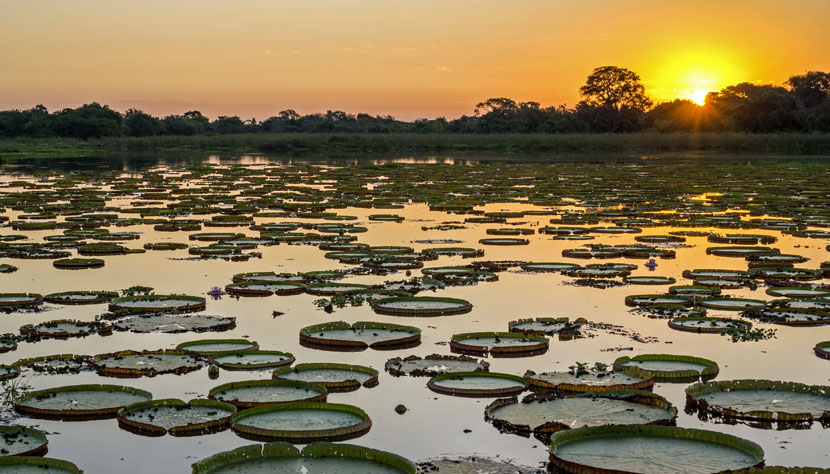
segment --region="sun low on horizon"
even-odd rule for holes
[[[579,89],[594,68],[611,65],[627,68],[638,74],[654,103],[684,98],[702,105],[707,93],[740,82],[782,85],[790,75],[830,69],[826,46],[830,39],[824,20],[830,17],[830,2],[823,0],[755,0],[676,2],[595,0],[583,2],[524,0],[515,3],[490,0],[422,0],[416,8],[410,3],[376,0],[336,2],[329,0],[197,0],[124,2],[40,0],[24,1],[0,0],[0,51],[0,109],[28,108],[41,103],[51,110],[96,101],[121,111],[132,107],[161,115],[200,109],[206,116],[234,115],[264,119],[286,109],[307,113],[341,110],[407,118],[471,115],[477,103],[495,96],[537,102],[545,106],[573,106],[580,100]]]

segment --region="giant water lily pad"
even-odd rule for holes
[[[275,294],[280,296],[299,294],[304,292],[305,288],[303,284],[288,282],[249,281],[248,281],[243,281],[230,284],[225,287],[225,291],[229,294],[243,296],[270,296]]]
[[[694,303],[693,298],[686,296],[671,294],[647,294],[645,295],[630,295],[625,298],[625,305],[633,307],[647,307],[656,306],[669,307],[673,306],[678,307],[691,307]]]
[[[466,354],[481,355],[489,354],[495,357],[520,357],[537,355],[547,351],[549,344],[548,339],[542,336],[528,334],[505,332],[483,332],[479,333],[465,333],[453,335],[449,345],[453,352]]]
[[[205,298],[185,295],[145,295],[143,296],[133,296],[118,298],[110,302],[109,311],[115,311],[122,310],[140,312],[171,311],[184,312],[205,310]]]
[[[670,328],[682,331],[704,333],[721,333],[725,331],[736,329],[737,330],[748,330],[752,328],[752,323],[742,320],[727,318],[705,317],[679,317],[671,320],[668,324]]]
[[[814,348],[814,351],[818,356],[826,359],[830,359],[830,341],[818,342]]]
[[[525,263],[521,265],[522,269],[529,272],[560,272],[566,270],[572,270],[580,267],[579,265],[570,263],[550,262],[534,262],[530,263]]]
[[[53,266],[59,269],[76,270],[96,268],[102,268],[105,264],[105,260],[96,258],[64,258],[53,261]]]
[[[75,464],[67,461],[51,458],[23,456],[12,456],[10,457],[0,457],[0,472],[15,474],[83,474],[83,471],[78,468]]]
[[[717,432],[664,426],[631,426],[610,425],[598,427],[588,427],[554,433],[551,437],[550,458],[552,465],[567,472],[594,473],[611,472],[618,473],[659,474],[670,472],[682,472],[686,474],[706,474],[762,465],[764,456],[762,448],[753,442]]]
[[[162,399],[131,404],[118,411],[117,418],[121,426],[132,431],[150,435],[162,435],[166,433],[173,435],[190,435],[214,432],[228,427],[232,416],[236,411],[236,406],[212,400],[196,399],[186,402],[176,399]]]
[[[508,374],[487,372],[454,372],[438,375],[428,381],[427,387],[435,392],[454,396],[477,397],[495,397],[516,395],[528,389],[528,382],[521,377]]]
[[[586,320],[579,320],[572,322],[567,317],[553,318],[540,317],[538,318],[531,318],[515,320],[508,323],[509,331],[527,334],[548,335],[553,335],[562,332],[568,332],[576,329],[583,324]]]
[[[10,366],[6,365],[0,365],[0,380],[6,380],[18,377],[20,374],[20,369],[15,365]]]
[[[386,298],[374,301],[371,306],[376,313],[381,314],[403,316],[432,316],[453,315],[466,313],[472,311],[472,304],[468,301],[455,298],[421,297],[399,297],[397,298]]]
[[[241,436],[257,439],[283,440],[300,443],[306,443],[311,441],[351,439],[360,436],[369,430],[372,423],[368,415],[361,409],[351,405],[315,402],[299,402],[275,405],[266,405],[248,409],[234,415],[231,428]]]
[[[686,389],[688,403],[701,410],[719,416],[765,421],[798,422],[817,420],[830,421],[830,386],[811,386],[798,383],[763,380],[732,380],[727,381],[700,383],[691,386]]]
[[[524,375],[532,387],[543,389],[555,389],[567,392],[585,392],[598,393],[615,390],[650,390],[654,384],[654,378],[648,373],[636,367],[629,367],[622,370],[610,372],[604,371],[594,371],[577,375],[573,372],[553,372],[537,373],[529,371]]]
[[[18,360],[14,365],[20,368],[27,368],[37,372],[52,374],[73,374],[92,369],[92,357],[83,355],[65,354],[45,356]]]
[[[285,442],[251,445],[220,453],[193,464],[192,469],[193,474],[252,474],[266,472],[305,473],[370,474],[416,474],[416,467],[412,462],[395,454],[347,444],[322,442],[315,442],[305,447],[302,452]]]
[[[401,376],[405,375],[414,376],[425,376],[434,377],[441,374],[453,372],[468,372],[489,371],[489,362],[462,355],[460,356],[452,356],[436,354],[432,354],[424,357],[411,356],[404,358],[393,358],[388,360],[385,365],[386,371],[394,376]]]
[[[317,348],[336,350],[363,350],[367,348],[382,349],[391,348],[410,347],[420,343],[421,332],[418,328],[385,323],[365,322],[357,322],[351,325],[344,322],[330,322],[306,327],[300,330],[300,339],[301,343]]]
[[[247,408],[265,404],[298,402],[303,401],[325,401],[327,396],[327,389],[322,386],[309,384],[301,381],[279,380],[250,380],[219,385],[209,391],[209,398],[231,404],[241,408]]]
[[[691,356],[667,354],[642,354],[634,357],[623,356],[615,360],[614,365],[615,370],[622,370],[627,367],[637,367],[652,375],[657,382],[674,381],[682,382],[687,380],[701,378],[705,379],[715,377],[719,371],[718,363],[707,359]]]
[[[202,315],[183,315],[154,313],[150,314],[128,316],[114,321],[112,325],[115,330],[128,331],[139,333],[147,333],[154,332],[167,333],[223,331],[235,328],[235,318],[218,316]]]
[[[225,352],[212,356],[211,361],[212,363],[227,370],[253,370],[280,367],[291,365],[295,360],[292,354],[279,351],[255,350],[244,350],[242,351]]]
[[[671,424],[677,416],[677,410],[663,397],[644,391],[629,390],[606,392],[602,394],[586,394],[576,397],[569,397],[555,391],[544,394],[530,394],[520,403],[517,398],[496,400],[485,409],[485,419],[501,430],[526,434],[532,433],[544,440],[549,433],[586,426],[600,426],[613,424],[630,425]]]
[[[63,418],[103,418],[115,416],[118,410],[129,404],[150,400],[152,396],[149,392],[125,386],[92,384],[88,385],[74,385],[34,391],[26,393],[15,401],[15,409],[20,412],[32,416],[39,416]]]
[[[32,428],[17,426],[4,425],[0,427],[0,456],[29,456],[46,454],[48,442],[45,433]]]
[[[780,252],[776,249],[768,247],[754,246],[749,246],[747,247],[711,247],[706,249],[706,254],[724,257],[738,257],[743,258],[751,256],[776,254]]]
[[[96,355],[94,359],[94,367],[100,375],[118,377],[129,377],[152,376],[164,374],[181,374],[197,370],[205,365],[201,359],[186,351],[166,350],[162,351],[124,351],[107,354]]]
[[[260,346],[255,342],[244,339],[204,339],[185,342],[176,346],[176,349],[188,351],[207,356],[216,355],[220,354],[248,350],[257,350]]]
[[[369,285],[350,283],[345,282],[341,283],[327,282],[329,283],[323,283],[307,285],[305,288],[305,292],[312,295],[325,296],[340,295],[346,293],[370,289]]]
[[[670,285],[675,283],[676,281],[673,277],[655,276],[628,276],[623,279],[624,283],[638,285]]]
[[[369,367],[334,363],[308,363],[297,365],[293,367],[283,367],[275,370],[272,375],[274,379],[293,380],[298,380],[325,386],[330,391],[349,391],[356,390],[362,387],[372,387],[378,385],[378,371]]]
[[[15,308],[35,306],[41,304],[44,300],[41,295],[32,293],[0,293],[0,308]]]
[[[830,290],[815,288],[793,287],[774,287],[766,289],[766,293],[772,296],[776,296],[792,298],[825,298],[830,296]]]
[[[732,311],[755,310],[762,309],[766,306],[766,302],[761,300],[741,298],[708,297],[699,300],[699,304],[705,308]]]
[[[113,291],[67,291],[69,292],[54,293],[46,295],[44,299],[48,302],[57,304],[72,305],[95,304],[104,303],[118,297],[118,293]]]
[[[20,331],[22,335],[30,337],[41,338],[57,338],[84,337],[95,333],[105,327],[104,323],[95,321],[91,322],[68,320],[55,320],[33,325],[27,325],[21,326]]]

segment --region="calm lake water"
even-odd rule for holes
[[[755,322],[755,327],[778,330],[774,339],[734,343],[728,337],[671,330],[665,321],[633,313],[624,303],[625,296],[668,292],[668,286],[625,285],[604,289],[572,285],[573,279],[557,273],[530,273],[513,267],[498,274],[498,281],[451,287],[421,295],[463,298],[475,306],[468,314],[427,318],[377,315],[368,305],[341,308],[329,314],[314,305],[315,295],[209,299],[204,314],[236,317],[236,329],[219,333],[139,334],[115,331],[114,335],[20,343],[16,351],[0,354],[0,363],[53,354],[100,354],[123,350],[168,349],[188,340],[215,338],[246,338],[257,341],[262,349],[291,352],[298,362],[337,362],[370,366],[380,371],[379,386],[329,395],[329,401],[360,406],[373,420],[371,431],[351,443],[397,453],[414,461],[444,454],[477,454],[509,458],[534,468],[547,463],[548,451],[539,440],[500,432],[484,420],[484,409],[492,399],[455,398],[430,392],[423,377],[392,377],[382,369],[389,357],[451,353],[448,343],[454,333],[507,330],[508,321],[532,317],[569,317],[622,326],[627,332],[593,329],[592,336],[563,342],[552,337],[547,353],[527,358],[489,358],[490,371],[521,375],[527,371],[565,371],[576,362],[612,362],[617,356],[650,353],[686,354],[713,359],[721,365],[717,380],[756,378],[830,385],[830,362],[813,355],[816,342],[830,340],[830,326],[792,327]],[[562,251],[590,244],[635,245],[635,237],[683,230],[727,234],[760,234],[778,237],[771,247],[810,259],[795,266],[814,269],[830,258],[828,238],[805,238],[761,228],[688,227],[656,225],[636,234],[592,234],[593,241],[557,240],[537,232],[520,237],[529,240],[529,245],[497,246],[479,244],[487,229],[511,227],[537,229],[548,225],[557,215],[526,215],[499,223],[468,223],[453,231],[421,229],[474,216],[431,210],[429,205],[400,195],[403,188],[433,189],[439,203],[454,198],[469,202],[509,179],[511,185],[498,189],[496,201],[475,206],[476,211],[491,212],[541,210],[604,215],[599,224],[573,224],[588,227],[611,226],[631,208],[656,220],[677,212],[738,217],[742,220],[798,217],[791,200],[804,202],[799,215],[830,217],[827,201],[830,172],[828,161],[785,159],[719,161],[710,157],[673,161],[659,159],[589,160],[567,163],[521,165],[498,161],[439,157],[374,159],[369,164],[396,163],[411,170],[408,179],[391,184],[382,167],[361,169],[352,196],[375,189],[374,198],[404,204],[401,208],[383,209],[350,206],[328,210],[357,218],[345,223],[367,227],[367,232],[355,234],[360,244],[411,246],[416,252],[429,247],[458,246],[484,249],[483,258],[444,257],[423,263],[425,267],[467,265],[475,260],[592,263],[624,262],[638,265],[631,275],[674,277],[678,284],[692,284],[681,275],[684,270],[707,268],[747,270],[745,259],[707,255],[707,236],[688,236],[685,244],[658,245],[676,251],[676,259],[658,259],[654,272],[643,266],[645,259],[582,260],[562,257]],[[181,200],[185,190],[205,189],[243,204],[257,195],[239,192],[273,182],[271,203],[285,196],[297,203],[304,189],[314,189],[308,200],[347,196],[326,175],[365,161],[348,159],[313,161],[247,157],[232,159],[211,156],[179,161],[131,158],[0,167],[0,199],[15,193],[51,192],[56,189],[96,188],[110,206],[126,209],[135,206],[164,208]],[[187,249],[107,256],[104,268],[70,271],[54,268],[51,260],[0,258],[20,268],[16,273],[0,274],[0,292],[33,292],[43,294],[73,290],[120,290],[137,284],[153,287],[156,293],[203,296],[214,286],[225,287],[236,273],[268,271],[289,273],[356,268],[324,257],[325,252],[312,245],[259,245],[261,257],[239,262],[216,259],[190,260]],[[145,437],[120,429],[116,420],[65,422],[27,418],[6,410],[3,422],[35,427],[49,434],[49,456],[72,461],[86,472],[187,473],[193,461],[250,443],[228,430],[211,435],[188,437]],[[830,431],[817,422],[803,429],[780,430],[702,420],[684,411],[686,384],[658,383],[653,389],[679,408],[677,426],[721,431],[751,440],[765,448],[767,465],[830,467]],[[329,321],[380,321],[421,327],[423,340],[418,347],[391,351],[333,352],[300,346],[298,335],[302,327]],[[271,371],[222,371],[218,380],[210,380],[206,368],[188,374],[119,379],[84,372],[71,375],[42,375],[26,370],[21,378],[34,389],[85,383],[124,384],[152,392],[154,398],[202,399],[213,386],[232,381],[270,378]],[[106,304],[77,306],[45,304],[40,312],[19,311],[0,315],[0,333],[18,334],[20,326],[60,319],[92,320],[106,310]],[[150,242],[181,242],[195,247],[208,244],[188,240],[189,232],[157,232],[149,223],[107,229],[140,232],[140,239],[117,243],[133,249]],[[401,271],[384,275],[351,275],[339,282],[375,284],[408,278]],[[62,233],[62,229],[16,232],[0,220],[0,235],[24,234],[31,243]],[[763,283],[756,288],[723,289],[725,295],[772,301]],[[279,222],[333,223],[337,221],[288,217],[254,217],[255,224]],[[11,199],[0,206],[0,215],[15,221],[32,210],[16,210]],[[209,220],[231,204],[219,203],[202,214],[181,215],[177,218]],[[255,237],[260,234],[246,227],[204,228],[200,232],[238,232]],[[226,189],[214,189],[223,173],[238,169],[235,183]],[[369,214],[393,213],[403,217],[403,222],[369,221]],[[197,178],[182,177],[190,165],[213,164],[213,172],[200,170]],[[556,167],[544,180],[533,179],[533,170]],[[739,317],[735,311],[708,310],[709,316]],[[765,200],[765,193],[772,189],[783,201]],[[137,187],[122,193],[115,184],[131,183]],[[401,403],[411,410],[400,416],[393,409]],[[417,242],[449,239],[459,243],[441,244]],[[445,180],[459,184],[448,196]],[[535,187],[534,202],[527,201],[526,191]],[[142,196],[142,192],[162,192],[167,196]],[[809,225],[811,231],[829,230],[821,225]],[[552,196],[546,203],[538,200],[540,193]],[[758,184],[757,195],[749,193],[752,182]],[[788,202],[786,217],[776,213]],[[54,188],[65,178],[69,188]],[[166,180],[145,181],[148,175]],[[118,211],[121,217],[140,217]]]

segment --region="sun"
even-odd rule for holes
[[[655,62],[658,66],[651,76],[653,79],[650,85],[653,96],[659,101],[668,101],[676,99],[688,99],[699,105],[704,105],[706,96],[709,92],[717,91],[730,84],[741,82],[743,75],[740,60],[735,59],[732,53],[719,48],[701,45],[697,48],[692,50],[668,50],[664,56],[658,58]]]
[[[698,89],[690,92],[688,99],[692,101],[701,106],[705,105],[706,95],[711,91],[708,89]]]

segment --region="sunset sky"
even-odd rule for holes
[[[812,70],[830,71],[830,0],[717,0],[674,1],[656,0],[57,0],[0,0],[0,109],[28,108],[41,102],[51,110],[98,100],[122,111],[132,106],[159,116],[197,109],[210,116],[231,115],[264,119],[290,107],[304,114],[332,109],[392,115],[402,119],[470,114],[476,103],[490,97],[506,96],[520,101],[536,100],[544,105],[576,104],[579,88],[593,68],[607,64],[630,68],[641,75],[648,93],[657,101],[681,97],[700,100],[706,91],[743,81],[781,84],[788,76]]]

